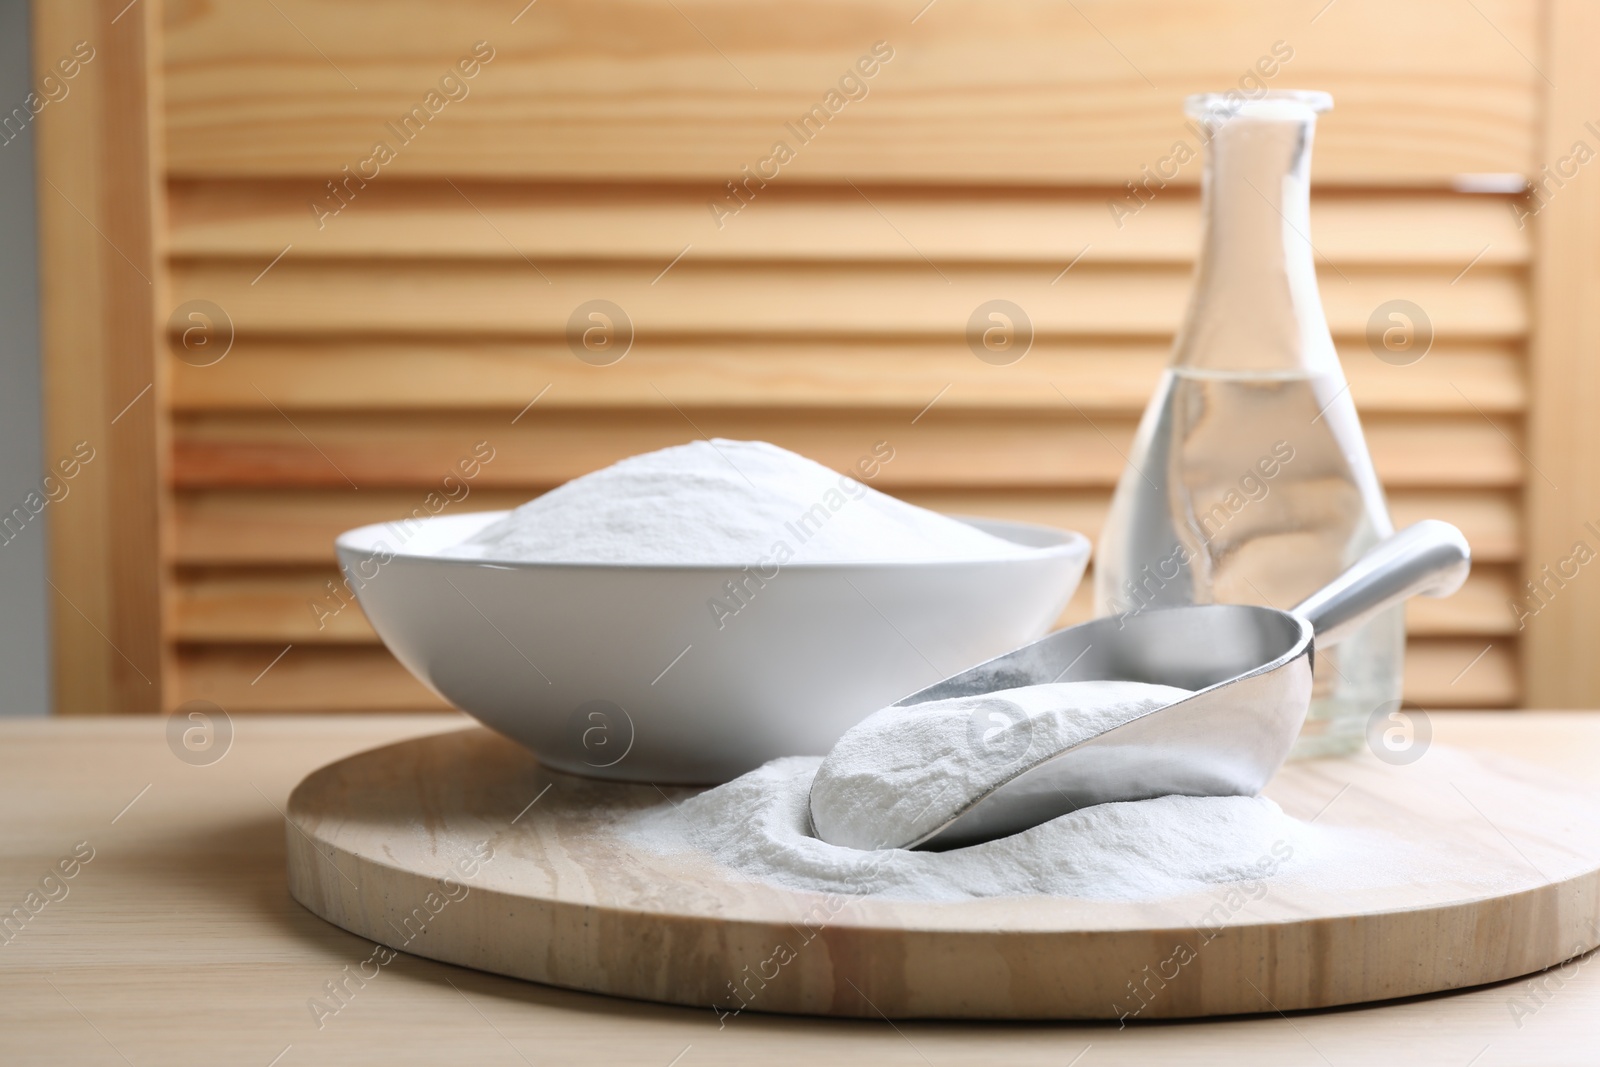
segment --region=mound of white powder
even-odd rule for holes
[[[1260,882],[1283,871],[1337,882],[1351,855],[1372,850],[1359,831],[1310,825],[1287,815],[1265,798],[1176,796],[1088,807],[1010,837],[944,853],[889,849],[865,851],[825,843],[809,833],[808,797],[820,760],[814,756],[777,759],[734,781],[675,804],[664,803],[624,818],[618,830],[634,847],[661,854],[702,854],[745,878],[797,890],[910,900],[943,901],[1040,894],[1103,900],[1161,899],[1243,882]]]
[[[900,847],[916,842],[961,812],[972,801],[1034,764],[1135,717],[1193,695],[1187,689],[1125,681],[1078,681],[1030,686],[879,710],[846,732],[822,762],[816,774],[812,808],[817,833],[827,841],[857,849]]]
[[[791,562],[862,562],[991,559],[1026,554],[1032,550],[934,512],[902,502],[792,452],[765,442],[704,440],[634,456],[567,483],[523,505],[441,555],[499,561],[767,566]],[[865,476],[893,454],[865,457],[858,469]]]

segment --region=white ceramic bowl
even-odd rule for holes
[[[720,566],[496,563],[432,556],[505,515],[505,511],[434,517],[408,527],[382,523],[347,531],[336,540],[340,560],[367,616],[385,644],[408,669],[443,698],[535,752],[547,766],[582,775],[659,783],[709,783],[729,780],[777,756],[826,753],[841,734],[868,714],[948,675],[1041,636],[1058,617],[1081,579],[1091,549],[1083,535],[1036,525],[963,519],[990,533],[1038,549],[1016,557],[982,562],[793,563],[763,575]],[[743,606],[728,593],[729,581],[743,583]]]

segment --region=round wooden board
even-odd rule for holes
[[[694,790],[601,782],[548,771],[523,749],[484,729],[472,728],[375,749],[323,768],[298,785],[289,802],[288,859],[292,895],[317,915],[382,946],[356,973],[382,966],[388,949],[559,986],[731,1012],[747,1010],[851,1016],[978,1018],[1171,1018],[1323,1007],[1462,988],[1541,970],[1600,945],[1600,807],[1589,792],[1533,767],[1436,746],[1411,766],[1389,766],[1370,756],[1289,764],[1267,791],[1290,814],[1322,824],[1380,828],[1389,849],[1447,848],[1465,860],[1437,878],[1334,892],[1293,885],[1246,896],[1221,885],[1212,893],[1133,903],[1031,896],[940,904],[796,892],[741,878],[704,857],[642,850],[612,832],[619,814],[680,798]]]

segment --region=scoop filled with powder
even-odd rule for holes
[[[973,801],[1030,766],[1143,714],[1193,695],[1186,689],[1128,681],[1076,681],[1030,686],[879,710],[845,733],[818,768],[811,794],[811,813],[817,835],[832,844],[859,849],[898,848],[917,842],[956,816]]]

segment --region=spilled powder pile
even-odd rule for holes
[[[774,566],[791,562],[857,562],[992,559],[1027,554],[1032,549],[992,536],[964,523],[900,501],[794,453],[767,443],[718,439],[691,443],[635,456],[572,481],[533,500],[441,555],[497,561]],[[854,468],[863,477],[871,477],[894,456],[891,447],[882,442]]]
[[[1030,686],[879,710],[845,733],[822,762],[816,774],[812,809],[817,833],[827,841],[857,849],[906,846],[918,841],[962,811],[972,801],[1034,764],[1145,713],[1193,695],[1186,689],[1127,681],[1077,681]]]
[[[1359,830],[1304,824],[1265,798],[1199,798],[1174,796],[1086,808],[1010,837],[944,853],[890,849],[863,851],[827,844],[809,833],[808,795],[820,761],[816,756],[777,759],[734,781],[673,805],[665,803],[625,817],[617,829],[635,848],[660,854],[698,853],[746,878],[795,890],[918,901],[944,901],[1043,894],[1101,900],[1159,899],[1290,874],[1333,886],[1354,871],[1369,879],[1385,876],[1366,860],[1379,850]]]

